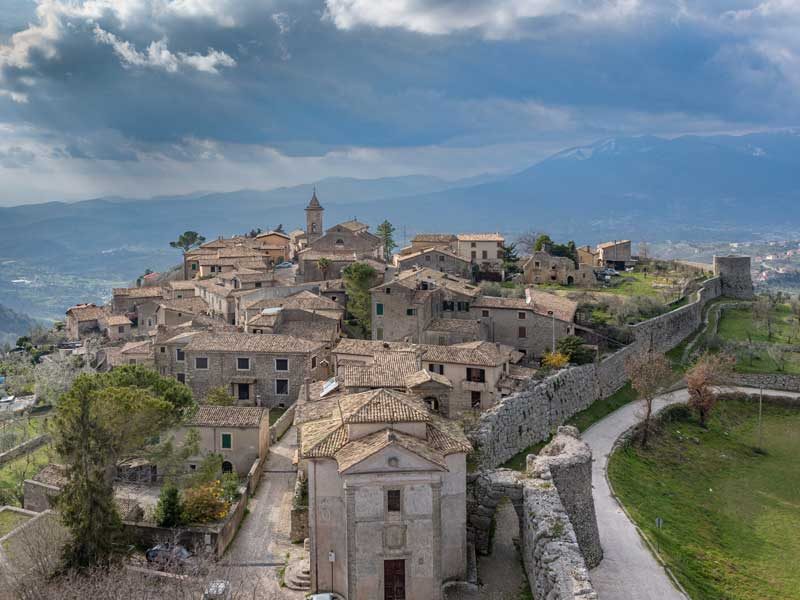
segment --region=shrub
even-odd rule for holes
[[[187,523],[206,523],[221,520],[228,514],[230,503],[225,499],[222,485],[220,481],[208,483],[184,490],[183,511],[183,520]]]
[[[227,392],[225,388],[220,386],[210,389],[206,397],[206,404],[222,406],[231,406],[235,404],[235,400],[231,394]]]
[[[162,488],[156,508],[155,513],[155,519],[158,525],[164,527],[178,527],[182,522],[182,509],[179,490],[172,484],[167,484]]]
[[[221,479],[221,483],[223,492],[223,497],[229,502],[233,502],[239,499],[241,495],[239,491],[240,479],[235,473],[224,473]]]
[[[581,365],[593,362],[594,358],[594,351],[585,345],[584,340],[577,336],[567,336],[557,341],[556,348],[558,352],[567,356],[570,362]]]
[[[544,366],[548,367],[552,369],[560,369],[566,367],[569,363],[569,359],[566,355],[561,353],[557,351],[558,352],[547,353],[545,354],[542,362]]]

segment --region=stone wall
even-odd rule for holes
[[[511,501],[520,520],[520,548],[527,577],[534,597],[549,600],[597,599],[589,578],[589,569],[600,562],[602,555],[592,495],[591,451],[574,427],[560,427],[554,439],[538,456],[529,455],[527,474],[504,469],[483,472],[470,477],[470,497],[468,501],[468,523],[475,550],[482,555],[490,552],[492,523],[498,505],[505,497]]]
[[[18,445],[0,454],[0,465],[10,461],[18,457],[29,453],[50,441],[50,437],[49,434],[43,434],[25,441]]]
[[[688,304],[654,318],[632,326],[634,341],[628,346],[596,363],[564,369],[541,381],[532,380],[526,388],[503,399],[494,406],[481,414],[476,427],[470,436],[476,449],[476,461],[479,468],[490,469],[497,467],[529,446],[547,440],[556,428],[578,412],[585,409],[597,400],[607,397],[621,388],[627,380],[624,368],[626,360],[634,354],[647,351],[666,352],[679,344],[701,326],[703,310],[707,302],[720,296],[722,291],[721,278],[715,277],[704,282]]]
[[[53,499],[60,491],[59,487],[32,480],[26,480],[23,482],[24,504],[24,509],[36,512],[43,512],[52,509]]]
[[[294,421],[296,403],[293,403],[269,429],[270,441],[270,445],[274,445],[285,433],[292,425]]]
[[[785,391],[800,392],[800,375],[796,375],[781,373],[732,373],[727,378],[730,384],[748,387],[780,390]]]

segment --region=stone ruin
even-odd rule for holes
[[[525,569],[534,597],[550,600],[597,599],[589,577],[589,569],[597,565],[603,557],[592,496],[592,453],[575,427],[564,426],[558,428],[557,436],[537,455],[528,455],[525,474],[503,468],[474,474],[470,479],[471,494],[468,504],[469,536],[478,554],[488,554],[491,550],[492,522],[496,508],[505,497],[510,500],[520,520],[520,548]]]

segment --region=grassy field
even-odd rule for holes
[[[23,514],[8,510],[0,511],[0,537],[4,536],[23,522],[28,520],[32,517]]]
[[[613,277],[611,283],[608,287],[602,286],[587,288],[581,288],[574,286],[566,286],[558,284],[544,283],[536,286],[547,291],[558,292],[577,292],[582,291],[596,295],[608,294],[628,296],[657,296],[671,288],[680,288],[681,282],[686,279],[684,275],[664,276],[657,276],[652,274],[636,271],[620,273],[620,277]],[[677,291],[672,298],[677,300]]]
[[[724,310],[719,320],[718,335],[724,340],[745,344],[750,340],[757,343],[792,344],[800,344],[800,326],[788,305],[781,305],[772,310],[772,335],[771,340],[765,324],[756,322],[749,307]],[[782,368],[765,349],[759,348],[753,352],[751,356],[741,357],[737,362],[736,371],[747,373],[764,373],[783,372],[791,374],[800,374],[800,353],[786,351]]]
[[[800,469],[797,457],[800,452],[800,413],[798,409],[765,405],[763,433],[765,453],[754,451],[757,440],[757,404],[740,401],[720,403],[707,431],[702,429],[688,416],[663,424],[647,450],[629,447],[616,452],[610,461],[609,475],[616,492],[637,523],[652,540],[657,540],[664,558],[693,600],[787,600],[800,598],[800,481]],[[654,525],[656,517],[663,518],[663,529],[657,532]]]
[[[276,408],[269,408],[269,422],[270,426],[274,425],[281,416],[285,413],[286,409]]]

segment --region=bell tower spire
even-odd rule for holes
[[[324,209],[319,202],[316,193],[316,186],[314,186],[312,196],[308,205],[305,209],[306,213],[306,237],[309,244],[321,237],[323,230],[323,217]]]

